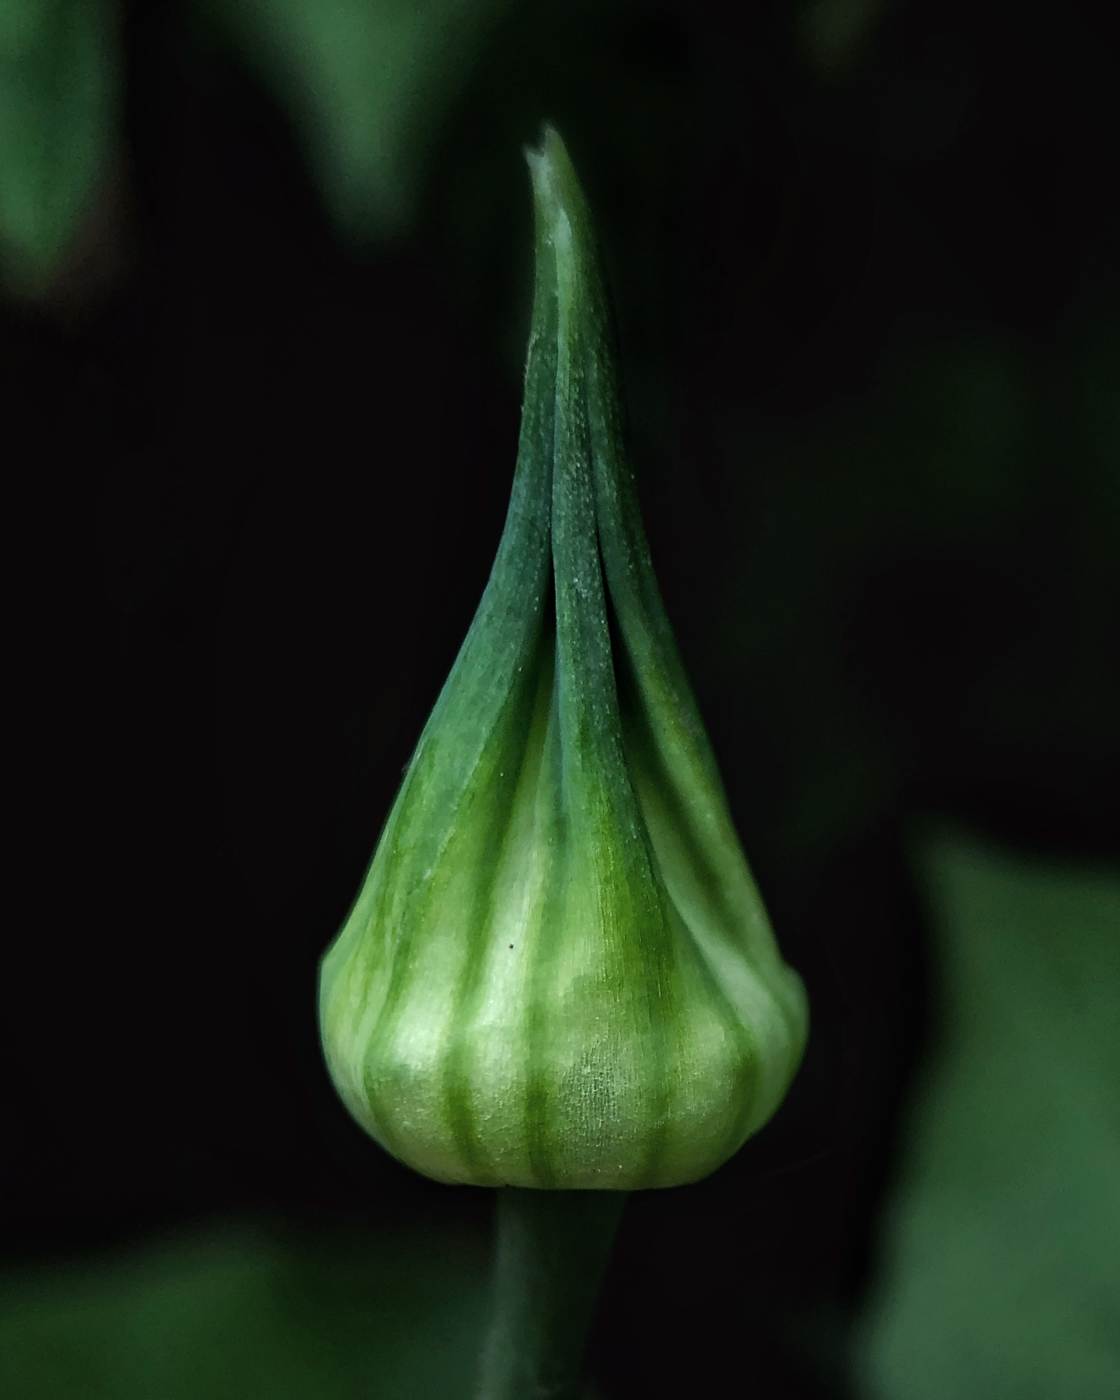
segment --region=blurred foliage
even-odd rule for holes
[[[400,232],[413,214],[426,161],[439,125],[467,83],[483,38],[511,0],[314,0],[202,0],[208,18],[289,109],[314,178],[319,182],[329,211],[343,233],[353,240]]]
[[[1120,982],[1120,879],[1099,872],[1040,866],[955,839],[938,839],[922,853],[933,905],[941,992],[940,1030],[913,1104],[899,1181],[887,1208],[882,1263],[862,1342],[866,1393],[880,1400],[938,1400],[942,1397],[1105,1400],[1120,1394],[1120,1118],[1120,1026],[1115,999]]]
[[[18,289],[34,290],[69,252],[83,218],[88,218],[98,179],[104,175],[112,156],[119,99],[114,0],[0,0],[0,274]]]
[[[419,1396],[465,1397],[474,1368],[486,1297],[481,1284],[489,1255],[477,1238],[446,1227],[433,1253],[430,1232],[386,1227],[374,1234],[359,1229],[342,1236],[279,1234],[246,1224],[197,1232],[189,1238],[150,1245],[99,1267],[40,1268],[34,1275],[0,1281],[0,1393],[17,1400],[61,1400],[65,1395],[97,1400],[235,1400],[264,1395],[279,1400],[328,1400],[372,1395],[381,1400],[415,1400]]]
[[[315,0],[192,0],[197,22],[239,53],[243,62],[266,82],[289,113],[327,207],[342,233],[355,241],[400,232],[414,213],[425,162],[441,122],[466,84],[483,39],[510,0]],[[116,48],[118,14],[114,0],[0,0],[0,267],[14,286],[34,290],[60,266],[98,202],[98,184],[115,158],[122,80]]]

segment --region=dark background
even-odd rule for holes
[[[485,1247],[489,1198],[422,1182],[370,1145],[346,1117],[321,1070],[314,1013],[315,964],[347,909],[420,728],[471,618],[500,531],[515,451],[529,280],[529,190],[519,150],[547,116],[563,130],[597,209],[618,311],[635,458],[656,566],[745,841],[786,956],[807,978],[814,1018],[809,1056],[787,1104],[756,1142],[706,1184],[631,1204],[594,1350],[606,1395],[735,1394],[739,1366],[777,1395],[851,1394],[850,1331],[872,1277],[914,1069],[935,1039],[938,980],[915,844],[928,823],[950,823],[1036,862],[1114,860],[1120,694],[1115,625],[1120,439],[1114,53],[1077,9],[831,3],[748,6],[735,27],[707,5],[492,6],[448,46],[438,7],[412,31],[406,61],[370,70],[414,103],[384,167],[360,151],[325,185],[333,71],[326,60],[300,87],[297,44],[273,63],[260,26],[224,26],[205,5],[133,5],[115,17],[113,140],[58,256],[10,271],[0,322],[16,574],[10,642],[26,716],[9,736],[34,773],[16,813],[30,848],[12,883],[32,896],[8,937],[31,965],[9,980],[3,1237],[13,1279],[113,1266],[148,1243],[247,1219],[312,1240],[408,1230],[432,1256]],[[375,52],[383,36],[331,4],[329,22]],[[97,1395],[159,1393],[107,1373]],[[338,129],[354,121],[339,77]],[[26,1394],[55,1393],[28,1372]]]

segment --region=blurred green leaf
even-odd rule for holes
[[[203,0],[212,23],[236,44],[248,64],[258,71],[290,113],[331,214],[345,235],[354,239],[397,232],[408,225],[419,193],[424,160],[445,116],[469,79],[472,63],[488,31],[510,0],[314,0]]]
[[[985,1397],[1105,1399],[1120,1394],[1120,1120],[1117,1108],[1120,1077],[1120,881],[1100,873],[1046,868],[945,838],[930,844],[923,860],[933,901],[942,974],[942,1038],[915,1104],[903,1168],[888,1218],[882,1272],[862,1336],[861,1361],[866,1394],[897,1400]]]
[[[0,1281],[0,1393],[23,1400],[200,1400],[241,1400],[262,1395],[272,1400],[330,1400],[334,1397],[377,1396],[379,1400],[414,1400],[418,1396],[466,1397],[473,1378],[486,1298],[487,1252],[478,1238],[452,1226],[316,1237],[285,1235],[239,1226],[145,1248],[108,1264],[40,1269]]]
[[[116,38],[112,0],[4,0],[0,7],[0,265],[6,278],[22,285],[38,283],[50,275],[68,250],[89,207],[97,179],[105,169],[114,134],[117,102]]]

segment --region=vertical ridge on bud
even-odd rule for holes
[[[588,207],[559,135],[547,129],[539,151],[528,153],[535,203],[535,290],[518,457],[506,527],[477,615],[417,747],[357,901],[322,967],[320,1012],[327,1063],[350,1112],[388,1149],[431,1177],[495,1185],[627,1189],[688,1181],[715,1168],[774,1112],[796,1068],[806,1036],[805,998],[798,979],[782,962],[733,827],[715,764],[661,604],[627,463],[606,300]]]

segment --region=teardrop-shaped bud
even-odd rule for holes
[[[658,595],[623,446],[610,326],[587,205],[559,136],[547,130],[540,152],[529,153],[536,209],[536,279],[519,452],[506,526],[479,610],[414,754],[355,905],[322,965],[320,1017],[327,1064],[352,1115],[391,1153],[429,1177],[449,1182],[558,1188],[639,1188],[687,1183],[716,1169],[775,1112],[800,1062],[808,1015],[801,982],[782,961],[730,818],[720,780]]]

